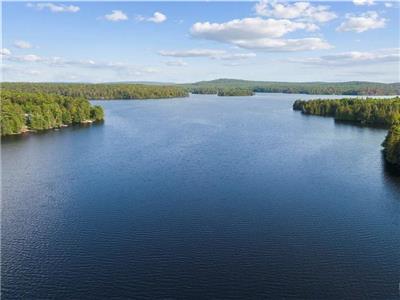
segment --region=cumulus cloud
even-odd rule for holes
[[[162,50],[158,52],[161,56],[178,57],[206,57],[214,59],[229,60],[239,60],[251,58],[257,55],[253,53],[230,53],[224,50],[204,49],[189,49],[191,50],[171,51]]]
[[[64,12],[71,13],[75,13],[79,11],[80,7],[73,5],[69,5],[49,3],[28,3],[27,6],[31,8],[34,8],[38,10],[48,10],[54,13],[60,13]]]
[[[313,31],[318,30],[318,26],[312,23],[296,22],[288,20],[264,19],[257,17],[255,18],[236,19],[225,23],[211,23],[207,22],[201,23],[195,23],[190,30],[191,35],[194,37],[217,41],[232,44],[236,46],[248,49],[256,49],[268,51],[295,51],[310,50],[327,49],[331,47],[327,42],[320,38],[314,37],[298,39],[282,39],[281,37],[289,33],[300,30]]]
[[[393,7],[393,3],[389,2],[385,2],[387,3],[384,3],[385,7],[389,8]]]
[[[358,6],[365,5],[372,5],[374,4],[374,0],[353,0],[353,3]]]
[[[379,16],[377,12],[373,11],[369,11],[360,15],[348,14],[346,16],[346,20],[335,30],[344,32],[347,31],[353,31],[359,33],[374,29],[384,28],[386,24],[386,19]]]
[[[305,20],[322,23],[330,21],[338,17],[334,12],[330,11],[330,7],[325,5],[312,5],[308,2],[296,2],[292,4],[288,3],[280,3],[275,0],[261,0],[255,5],[254,9],[257,15],[267,17],[271,17],[283,19],[296,19]]]
[[[122,11],[120,10],[112,10],[112,13],[105,15],[104,18],[105,19],[112,22],[115,22],[128,20],[128,16]]]
[[[315,31],[319,28],[314,24],[299,22],[295,22],[288,20],[264,19],[258,17],[254,18],[235,19],[224,23],[196,22],[191,28],[190,32],[192,36],[202,38],[219,41],[227,41],[244,40],[262,38],[267,38],[265,37],[274,38],[281,37],[285,34],[299,30]]]
[[[290,61],[313,65],[320,65],[341,66],[373,64],[379,64],[389,62],[393,62],[398,63],[400,59],[400,48],[393,48],[389,49],[379,49],[374,51],[366,52],[355,51],[345,52],[335,54],[312,58],[296,59]]]
[[[7,56],[11,55],[11,51],[10,50],[6,48],[2,48],[1,50],[0,48],[0,55],[3,56]]]
[[[14,42],[14,46],[17,48],[24,49],[28,49],[32,48],[32,46],[29,42],[21,40],[18,40]]]
[[[161,23],[167,20],[166,14],[165,16],[163,13],[159,12],[155,12],[152,17],[149,18],[148,21],[156,23]]]
[[[167,20],[167,16],[160,12],[156,12],[150,17],[145,17],[140,15],[136,17],[136,20],[139,21],[144,21],[156,23],[161,23]]]

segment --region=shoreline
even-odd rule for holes
[[[103,123],[105,121],[103,120],[98,121],[92,120],[85,120],[83,121],[78,123],[64,124],[60,124],[62,125],[56,127],[38,130],[26,128],[24,128],[18,133],[14,133],[5,135],[1,135],[1,139],[9,137],[13,137],[26,135],[33,134],[43,133],[49,131],[58,131],[64,128],[67,128],[77,126],[85,126],[95,124]]]

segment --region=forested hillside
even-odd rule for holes
[[[27,93],[16,91],[3,90],[1,93],[1,112],[0,116],[1,128],[1,136],[7,135],[18,134],[30,130],[42,130],[62,127],[66,125],[100,121],[104,119],[104,115],[102,107],[98,106],[92,106],[89,101],[84,98],[62,96],[53,94],[35,93]]]
[[[293,105],[293,109],[301,111],[305,114],[325,116],[330,116],[340,121],[349,121],[372,126],[385,126],[390,128],[385,140],[382,145],[384,148],[385,159],[390,163],[395,165],[400,168],[400,98],[396,97],[389,99],[358,99],[320,100],[322,99],[306,101],[297,100]]]
[[[226,88],[222,89],[219,89],[217,93],[218,96],[251,96],[255,93],[250,89],[246,88]]]
[[[191,93],[208,94],[217,94],[220,90],[236,88],[243,89],[249,89],[254,92],[283,93],[316,94],[349,95],[400,95],[400,83],[395,83],[391,84],[368,82],[338,82],[334,83],[324,82],[301,82],[297,83],[289,82],[275,82],[253,81],[226,79],[217,79],[219,80],[205,81],[182,85],[188,89]]]
[[[346,82],[338,83],[316,82],[293,83],[287,82],[273,82],[253,81],[226,79],[217,79],[219,80],[205,81],[189,84],[165,85],[157,84],[119,83],[89,84],[85,83],[2,83],[2,88],[6,90],[11,90],[23,92],[30,92],[53,93],[66,96],[79,97],[84,97],[90,100],[94,99],[154,99],[184,97],[188,96],[189,92],[196,94],[217,94],[220,96],[249,96],[257,92],[280,93],[319,94],[352,95],[400,95],[400,83],[389,84],[368,82]]]
[[[118,84],[98,84],[64,83],[2,83],[2,89],[7,90],[11,90],[21,92],[33,92],[57,94],[59,95],[75,97],[83,97],[89,100],[96,99],[154,99],[167,98],[184,97],[188,96],[188,92],[184,88],[175,86],[146,85],[140,84],[130,84],[126,83]]]

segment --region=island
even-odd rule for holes
[[[356,98],[350,99],[337,99],[333,100],[327,99],[319,99],[306,101],[300,100],[295,101],[293,105],[294,110],[300,111],[304,114],[334,117],[338,121],[351,122],[367,126],[377,126],[389,128],[386,138],[382,144],[385,160],[390,164],[396,166],[400,171],[400,96],[388,99],[380,99],[374,98],[360,99]]]
[[[74,97],[34,92],[29,93],[9,90],[3,90],[1,94],[2,101],[0,118],[1,126],[1,136],[20,134],[29,131],[38,131],[65,127],[74,124],[83,124],[87,123],[100,122],[104,120],[104,113],[101,106],[93,106],[87,99],[80,97]]]

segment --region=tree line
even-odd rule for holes
[[[167,98],[184,97],[188,96],[188,92],[184,88],[176,86],[147,85],[139,84],[130,84],[126,83],[116,84],[97,84],[75,83],[16,83],[9,82],[1,84],[3,90],[11,90],[21,92],[31,92],[51,94],[55,94],[74,97],[82,97],[90,100],[103,99],[154,99]]]
[[[300,111],[305,114],[325,116],[330,116],[339,121],[348,121],[371,126],[382,126],[389,127],[388,133],[382,145],[386,161],[397,166],[400,170],[400,97],[388,99],[375,99],[371,98],[363,99],[345,99],[333,100],[321,99],[306,101],[298,100],[294,102],[293,109]]]
[[[157,99],[166,98],[187,97],[189,93],[198,94],[216,94],[222,96],[250,96],[257,92],[280,93],[319,94],[352,95],[396,95],[400,94],[400,83],[389,84],[369,82],[341,82],[337,83],[315,82],[306,82],[300,83],[252,81],[228,79],[217,79],[219,80],[205,81],[189,84],[164,85],[125,83],[104,83],[100,84],[80,83],[14,83],[12,82],[2,83],[2,89],[19,91],[20,92],[34,92],[58,94],[64,96],[79,97],[83,97],[90,100],[101,99]]]
[[[224,89],[219,89],[217,93],[218,96],[251,96],[255,93],[250,89],[244,88],[222,88]]]
[[[325,116],[330,116],[340,121],[348,121],[357,122],[363,124],[377,125],[390,126],[391,124],[400,122],[400,98],[397,97],[389,99],[374,99],[370,98],[364,99],[349,99],[327,100],[320,99],[308,101],[304,101],[298,100],[294,102],[293,107],[294,110],[300,110],[305,114]]]
[[[104,118],[104,113],[101,106],[93,106],[87,99],[79,97],[71,97],[52,94],[38,93],[28,93],[17,91],[3,90],[1,93],[1,112],[0,116],[1,128],[1,136],[21,133],[30,130],[42,130],[62,127],[66,125],[102,121]]]
[[[197,94],[217,94],[219,90],[224,89],[238,88],[241,89],[248,89],[254,92],[277,93],[319,94],[344,95],[396,95],[400,94],[400,83],[394,83],[390,84],[370,82],[338,82],[334,83],[320,82],[276,82],[254,81],[227,79],[216,79],[218,80],[205,81],[189,84],[182,85],[191,92]]]

